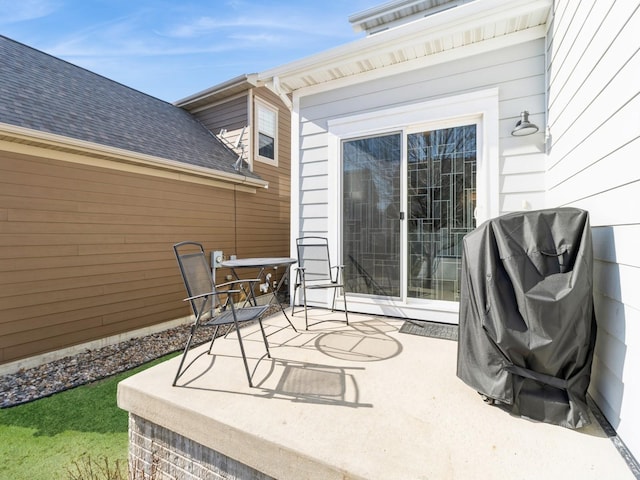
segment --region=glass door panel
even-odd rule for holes
[[[459,300],[462,247],[462,238],[475,227],[474,215],[476,191],[476,125],[458,127],[415,133],[407,135],[407,159],[408,223],[407,228],[408,262],[407,297],[412,298],[453,301]]]
[[[401,163],[402,159],[401,134],[389,134],[380,136],[344,141],[342,145],[343,171],[343,257],[345,281],[348,292],[355,293],[399,297],[401,293],[400,289],[401,241],[400,216],[401,208]]]

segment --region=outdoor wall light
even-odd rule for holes
[[[529,113],[528,111],[522,111],[521,114],[521,118],[516,124],[515,128],[511,132],[511,136],[523,136],[530,135],[536,133],[539,129],[537,125],[530,123],[528,119]]]

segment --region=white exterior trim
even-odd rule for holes
[[[340,141],[345,138],[369,135],[403,129],[413,125],[435,123],[440,125],[448,121],[458,122],[464,119],[481,119],[478,134],[479,165],[478,163],[477,221],[480,223],[499,214],[499,132],[498,87],[484,90],[406,105],[335,119],[328,121],[328,143],[329,163],[334,167],[339,164],[340,152]],[[339,168],[329,168],[329,198],[335,198],[340,192]],[[337,218],[338,208],[332,208],[329,213],[329,228],[337,228]]]
[[[258,82],[270,82],[277,76],[283,92],[290,92],[313,85],[322,85],[338,78],[359,77],[367,73],[392,70],[425,57],[435,57],[459,50],[464,51],[463,55],[477,54],[488,47],[499,48],[522,41],[543,37],[546,32],[545,24],[552,4],[551,0],[476,0],[452,9],[392,28],[350,43],[259,73]],[[441,46],[424,48],[432,42]],[[467,47],[475,49],[468,54]]]
[[[448,123],[459,125],[467,121],[478,125],[477,206],[477,224],[499,214],[499,136],[498,87],[484,90],[368,112],[329,120],[327,137],[328,157],[328,237],[330,241],[330,253],[333,258],[340,258],[341,220],[341,143],[343,139],[400,131],[405,132],[417,126],[436,125],[440,128]],[[428,301],[407,301],[381,297],[349,296],[350,310],[412,318],[434,320],[457,324],[458,304],[454,302]],[[295,185],[293,191],[298,192]]]
[[[291,183],[290,206],[290,214],[291,222],[290,229],[291,235],[290,248],[291,256],[297,258],[296,238],[300,236],[300,144],[300,97],[294,93],[292,104],[291,115],[291,150],[292,154],[290,172]],[[290,298],[293,298],[293,281],[290,281]]]
[[[279,129],[278,125],[279,119],[279,112],[278,108],[267,101],[254,95],[253,97],[255,107],[252,112],[254,121],[253,123],[254,127],[252,132],[254,149],[252,159],[252,166],[254,161],[263,163],[277,167],[279,162],[278,160],[279,140]],[[274,158],[272,159],[260,155],[259,150],[259,137],[260,131],[259,126],[258,115],[260,107],[261,108],[275,114],[274,150]]]
[[[337,89],[352,86],[379,79],[441,64],[464,59],[473,56],[524,43],[544,37],[546,30],[546,26],[540,26],[520,32],[474,44],[418,58],[382,68],[372,70],[356,75],[348,76],[298,89],[294,92],[302,97],[313,95]]]

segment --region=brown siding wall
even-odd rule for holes
[[[288,255],[288,179],[286,190],[275,172],[260,172],[271,184],[268,190],[261,189],[254,194],[190,183],[11,153],[0,152],[0,364],[163,322],[191,314],[183,300],[184,289],[171,248],[172,244],[187,239],[202,242],[208,251],[218,249],[241,256]]]
[[[269,188],[254,194],[237,192],[235,217],[237,221],[236,225],[234,249],[224,250],[225,254],[234,253],[241,257],[251,256],[253,251],[261,256],[289,256],[290,204],[290,169],[291,165],[290,134],[291,129],[290,112],[277,96],[265,88],[257,88],[252,91],[255,96],[263,99],[278,108],[279,162],[277,167],[257,161],[253,162],[254,172],[269,182]],[[247,97],[243,96],[213,106],[196,114],[197,118],[215,134],[224,127],[230,131],[247,125]],[[237,123],[237,119],[242,118],[241,109],[244,114],[244,124]],[[253,139],[253,134],[248,132],[244,137]]]
[[[254,197],[254,210],[264,212],[259,216],[260,228],[255,230],[256,236],[251,232],[254,231],[253,221],[248,218],[246,222],[239,223],[241,246],[262,245],[271,255],[281,251],[283,255],[289,256],[290,228],[290,205],[291,191],[290,187],[291,155],[291,115],[288,109],[275,94],[265,87],[254,89],[254,96],[265,100],[270,104],[278,108],[278,167],[254,160],[253,165],[254,171],[269,183],[269,188],[264,193],[268,200],[268,204],[255,204],[261,200]],[[253,146],[252,152],[257,152],[257,146]],[[255,137],[252,131],[251,136],[252,142]],[[254,106],[254,115],[256,110]]]

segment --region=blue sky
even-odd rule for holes
[[[356,35],[347,19],[350,15],[384,3],[385,0],[68,0],[0,0],[0,34],[56,56],[166,101],[175,101],[242,74],[257,72],[287,63],[361,38],[362,33]]]

